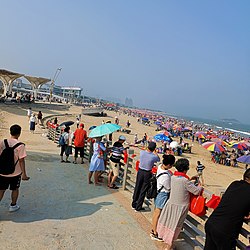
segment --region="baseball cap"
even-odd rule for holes
[[[82,123],[81,122],[79,126],[83,128],[84,128],[84,124]]]
[[[120,135],[119,137],[119,141],[120,140],[126,141],[126,137],[122,135]]]

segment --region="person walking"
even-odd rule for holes
[[[163,157],[162,164],[158,166],[158,167],[156,175],[157,181],[157,189],[158,193],[156,198],[155,199],[154,204],[155,202],[155,207],[152,219],[152,228],[150,236],[151,236],[151,239],[156,240],[162,241],[163,240],[158,237],[157,228],[158,220],[162,210],[168,199],[170,194],[171,184],[171,179],[172,173],[170,170],[175,162],[175,157],[172,155],[163,155]]]
[[[133,208],[137,211],[143,211],[146,209],[142,207],[149,184],[150,180],[152,176],[151,170],[156,162],[160,161],[160,159],[155,150],[156,148],[156,143],[154,142],[149,142],[147,150],[144,150],[140,152],[140,160],[139,169],[137,174],[135,187],[133,195],[132,208]]]
[[[119,176],[119,172],[122,156],[122,155],[126,153],[126,151],[123,146],[123,144],[126,140],[125,136],[121,135],[118,140],[114,143],[112,148],[111,149],[111,156],[109,160],[110,172],[109,170],[108,181],[108,187],[112,189],[118,189],[118,188],[115,184],[115,182],[118,176]]]
[[[189,169],[189,162],[186,158],[181,158],[175,163],[175,167],[177,170],[171,178],[171,187],[170,198],[166,204],[163,208],[159,218],[157,227],[158,237],[163,239],[166,244],[166,250],[172,249],[173,242],[177,239],[189,210],[190,200],[190,193],[197,195],[201,193],[203,189],[201,186],[195,186],[192,181],[194,178],[193,176],[190,180],[186,174]]]
[[[10,133],[11,137],[10,138],[0,142],[0,159],[3,152],[6,147],[13,147],[14,149],[14,158],[15,168],[14,172],[8,175],[0,174],[0,201],[1,201],[4,195],[5,191],[9,188],[11,191],[11,203],[9,207],[9,212],[13,212],[17,211],[20,207],[17,203],[18,198],[19,194],[19,189],[21,181],[22,180],[26,181],[30,179],[31,178],[27,176],[26,171],[25,162],[25,158],[27,155],[24,144],[19,142],[18,140],[21,134],[21,128],[19,125],[15,124],[10,127]],[[3,168],[3,164],[4,163],[0,162],[1,166],[1,168]]]
[[[81,163],[82,164],[84,163],[83,158],[84,160],[84,151],[85,141],[87,138],[87,133],[85,129],[84,131],[84,124],[82,123],[80,123],[79,128],[78,127],[74,133],[74,140],[75,152],[73,164],[77,164],[78,151],[80,153]]]
[[[37,123],[37,119],[35,113],[33,113],[30,118],[29,123],[30,121],[30,132],[33,133],[34,133],[36,124]]]
[[[38,122],[41,126],[42,122],[42,119],[43,115],[41,111],[39,111],[37,115]]]
[[[236,250],[236,241],[238,237],[244,221],[250,219],[250,169],[247,169],[243,176],[243,180],[235,181],[231,183],[223,195],[221,200],[217,208],[213,212],[208,219],[205,225],[206,238],[204,250]]]
[[[32,115],[32,110],[30,106],[27,111],[28,122],[29,120],[30,122],[30,119]]]
[[[66,127],[64,130],[63,134],[61,136],[63,140],[63,143],[61,145],[61,151],[60,155],[61,157],[61,161],[62,163],[67,162],[65,163],[70,163],[69,159],[68,161],[69,156],[69,152],[70,153],[68,149],[69,143],[70,138],[69,137],[70,127]],[[66,159],[64,162],[63,156],[65,152],[66,158]]]

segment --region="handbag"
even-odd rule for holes
[[[206,208],[205,204],[206,198],[205,198],[201,195],[196,196],[191,194],[190,200],[190,204],[189,211],[194,214],[198,216],[204,216],[206,213]]]
[[[217,196],[213,194],[210,200],[208,202],[207,200],[206,207],[214,209],[217,208],[218,204],[219,205],[221,198],[220,196]]]

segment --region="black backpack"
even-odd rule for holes
[[[0,174],[7,175],[14,173],[16,164],[18,163],[19,159],[15,162],[14,157],[14,149],[23,144],[25,144],[20,142],[16,144],[12,147],[9,147],[9,145],[7,139],[4,140],[5,148],[2,152],[0,156]]]
[[[162,190],[163,186],[158,190],[157,189],[157,180],[161,175],[166,174],[170,174],[167,172],[162,172],[164,173],[160,173],[157,177],[155,174],[150,178],[149,187],[148,187],[146,195],[147,199],[151,199],[156,198],[157,194]]]

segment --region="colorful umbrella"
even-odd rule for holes
[[[212,134],[206,136],[207,139],[218,138],[216,135]]]
[[[220,135],[219,138],[223,140],[228,140],[230,138],[226,135]]]
[[[201,145],[206,149],[210,151],[218,152],[222,152],[226,150],[219,144],[215,142],[206,142]]]
[[[169,131],[165,131],[163,134],[167,136],[172,136],[172,135]]]
[[[166,141],[171,142],[171,139],[167,136],[164,134],[158,134],[154,136],[154,139],[157,141]]]
[[[224,141],[218,138],[211,138],[211,141],[219,144],[223,146],[229,146],[227,145],[229,144]]]
[[[246,155],[242,156],[236,159],[239,163],[240,162],[247,164],[250,164],[250,155]]]
[[[242,143],[238,142],[240,143],[235,143],[230,147],[235,148],[242,150],[247,150],[248,146],[244,143]]]
[[[197,131],[195,134],[195,135],[197,138],[200,134],[204,136],[204,137],[208,134],[206,132],[202,131]]]
[[[105,124],[95,127],[97,128],[92,129],[89,135],[90,138],[100,137],[104,135],[110,134],[116,131],[121,129],[121,126],[115,124],[109,123]]]
[[[200,139],[206,139],[206,138],[203,134],[199,134],[198,137]]]

